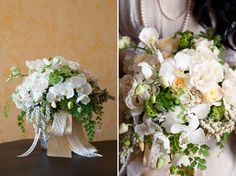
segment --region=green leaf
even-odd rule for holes
[[[63,80],[62,76],[61,76],[59,71],[58,70],[54,70],[54,71],[50,73],[49,78],[49,84],[51,85],[55,85],[61,81],[62,78]]]
[[[17,116],[18,118],[17,119],[17,123],[20,128],[22,132],[25,132],[24,121],[24,117],[26,113],[27,112],[21,111],[19,115]]]

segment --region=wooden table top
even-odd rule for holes
[[[0,176],[117,176],[117,146],[116,141],[109,141],[93,142],[92,144],[97,147],[99,153],[104,157],[88,158],[76,155],[73,155],[73,158],[62,158],[48,157],[45,150],[41,150],[39,144],[37,146],[33,152],[29,156],[22,158],[17,158],[16,156],[25,152],[31,144],[33,140],[22,140],[18,141],[0,144]]]

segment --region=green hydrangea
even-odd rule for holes
[[[209,116],[209,117],[214,119],[216,121],[220,121],[223,117],[224,119],[225,107],[224,109],[224,104],[223,103],[219,106],[212,106],[211,109]]]

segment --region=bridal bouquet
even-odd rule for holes
[[[124,70],[126,74],[120,81],[120,95],[121,103],[120,107],[125,119],[120,125],[121,142],[120,159],[123,168],[128,165],[131,159],[131,155],[142,155],[144,165],[157,170],[167,169],[170,175],[191,176],[197,170],[204,170],[208,167],[205,158],[210,154],[207,142],[210,138],[214,138],[218,146],[222,148],[227,141],[227,138],[234,129],[236,120],[236,72],[228,64],[223,62],[222,56],[223,48],[221,44],[221,37],[212,35],[210,29],[205,33],[201,33],[195,36],[191,31],[181,32],[177,32],[174,36],[160,39],[157,31],[153,28],[144,28],[139,35],[140,42],[138,47],[131,43],[129,37],[122,37],[120,41],[120,48],[135,48],[135,54],[124,59]]]
[[[78,63],[66,60],[62,56],[58,56],[49,59],[43,58],[45,59],[30,60],[26,61],[26,65],[29,69],[28,74],[22,74],[18,68],[12,67],[10,76],[8,81],[18,77],[23,77],[23,82],[17,86],[11,97],[17,108],[21,110],[20,114],[18,116],[18,124],[23,132],[25,130],[23,121],[32,122],[35,130],[35,136],[34,141],[30,149],[25,153],[19,156],[26,156],[30,154],[34,148],[40,136],[42,140],[42,147],[48,148],[48,156],[54,156],[71,157],[71,151],[81,155],[89,157],[94,156],[99,156],[93,146],[87,143],[87,139],[83,135],[85,129],[88,139],[92,140],[94,136],[96,128],[96,124],[101,125],[102,121],[101,117],[103,112],[103,108],[102,104],[112,97],[108,93],[106,89],[101,89],[98,85],[96,79],[87,71],[80,69],[80,65]],[[93,117],[94,112],[98,116],[94,119]]]

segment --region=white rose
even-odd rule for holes
[[[204,61],[200,63],[196,63],[190,67],[190,77],[191,75],[190,81],[191,85],[196,87],[198,89],[204,93],[208,91],[217,84],[222,81],[223,81],[224,76],[224,72],[223,67],[221,64],[214,60],[204,60]]]
[[[217,106],[221,105],[220,99],[221,100],[223,96],[222,88],[217,84],[216,85],[210,88],[204,95],[205,100],[213,105]]]

